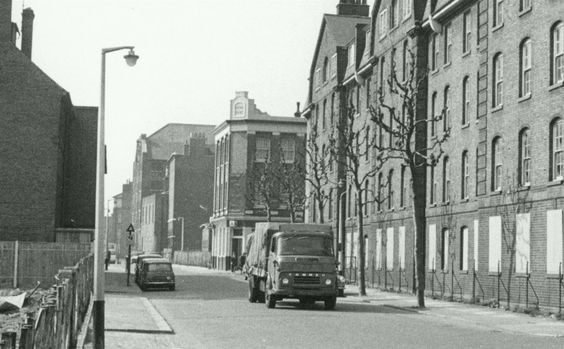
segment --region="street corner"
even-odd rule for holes
[[[150,301],[144,297],[136,297],[117,295],[106,296],[106,306],[107,312],[105,322],[106,331],[113,332],[128,332],[173,334],[174,332],[167,322]]]

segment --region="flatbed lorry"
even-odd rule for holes
[[[303,304],[311,304],[317,301],[323,301],[327,310],[335,308],[338,291],[337,284],[337,265],[333,246],[334,242],[332,230],[329,225],[315,224],[281,223],[256,223],[254,232],[247,245],[247,255],[244,268],[244,272],[248,281],[248,301],[253,302],[265,302],[268,308],[274,308],[277,301],[287,298],[297,299]]]

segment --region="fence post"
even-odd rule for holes
[[[18,287],[18,275],[19,247],[19,242],[20,241],[16,240],[14,246],[14,262],[13,281],[13,287],[14,289]]]
[[[562,267],[562,263],[560,263],[559,266],[559,315],[561,315],[562,307],[562,290],[563,282]]]
[[[474,263],[473,268],[472,289],[472,299],[473,303],[476,303],[475,288],[476,273],[475,272],[475,264]]]
[[[497,301],[499,306],[500,298],[500,282],[501,278],[500,273],[500,262],[498,259],[497,272]]]
[[[529,279],[530,275],[529,274],[529,263],[527,260],[526,269],[526,309],[528,309],[528,297]]]

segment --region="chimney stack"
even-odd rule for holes
[[[25,8],[22,13],[22,33],[21,50],[30,60],[32,53],[32,47],[33,29],[34,13],[31,8]]]
[[[0,42],[12,42],[12,23],[11,19],[12,5],[12,0],[0,0]]]
[[[367,17],[369,14],[369,6],[365,0],[339,0],[337,7],[337,15],[350,16],[362,16]]]

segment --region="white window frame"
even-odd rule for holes
[[[532,161],[530,151],[531,151],[530,140],[530,133],[529,129],[524,129],[521,134],[520,138],[521,172],[521,185],[526,186],[530,186],[531,174],[531,163]]]
[[[531,79],[532,61],[531,63],[532,55],[532,44],[530,39],[528,39],[521,45],[521,96],[526,96],[531,94]]]
[[[444,51],[444,60],[443,65],[447,65],[451,63],[452,55],[452,24],[448,22],[443,28]]]
[[[336,53],[332,55],[330,61],[330,74],[332,80],[337,74],[337,53]]]
[[[380,38],[381,38],[385,37],[388,31],[388,12],[387,8],[386,8],[382,10],[379,17],[380,21]]]
[[[553,180],[562,180],[564,176],[564,122],[561,118],[553,122],[552,127],[552,140],[551,138],[552,146],[552,162]]]
[[[411,0],[403,0],[402,7],[403,15],[403,19],[406,19],[410,17],[411,15],[412,10],[411,6],[412,6]]]
[[[469,10],[463,14],[463,54],[470,52],[471,48],[471,36],[472,20],[471,11]]]
[[[503,54],[499,53],[494,58],[494,96],[494,101],[493,106],[498,107],[503,105]]]
[[[564,83],[564,22],[555,26],[552,33],[553,55],[552,59],[553,75],[553,84]]]
[[[270,138],[258,136],[257,138],[256,136],[255,147],[255,162],[264,162],[272,160],[270,158],[271,142]]]
[[[493,11],[494,9],[493,23],[494,27],[498,27],[502,25],[503,23],[503,0],[494,0],[494,5],[493,3],[494,8]]]
[[[462,125],[466,125],[469,123],[470,115],[470,109],[471,105],[470,100],[469,77],[469,76],[465,76],[463,80],[463,86],[462,90],[463,103],[462,107],[463,111],[462,120]]]

